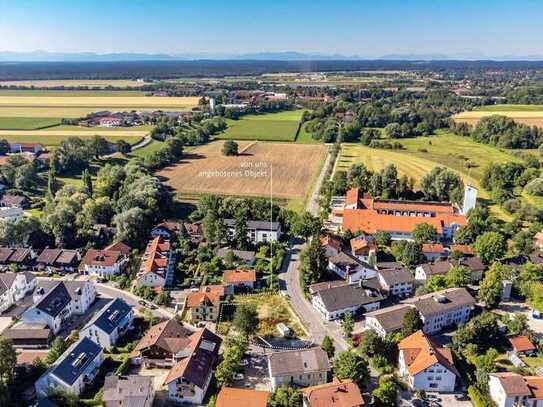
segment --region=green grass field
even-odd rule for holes
[[[537,105],[515,104],[497,104],[495,105],[490,105],[477,107],[475,110],[480,111],[496,112],[505,111],[543,111],[543,105]]]
[[[7,117],[0,117],[0,130],[33,130],[46,128],[54,126],[60,125],[62,119],[58,118],[40,118]]]
[[[135,157],[144,158],[144,157],[157,151],[162,147],[164,143],[160,141],[154,140],[148,144],[144,147],[134,151],[130,153],[130,156]]]
[[[248,140],[275,141],[294,141],[303,110],[296,110],[283,112],[258,115],[248,115],[243,117],[238,120],[227,120],[228,128],[216,138],[221,139]]]

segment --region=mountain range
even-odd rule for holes
[[[543,60],[543,55],[515,55],[489,56],[474,52],[450,54],[438,53],[428,53],[422,54],[408,53],[388,54],[376,57],[372,57],[353,55],[348,56],[339,54],[305,53],[293,51],[277,52],[265,52],[238,54],[230,53],[118,53],[108,53],[102,54],[90,52],[73,53],[40,51],[22,52],[0,51],[0,61],[5,62],[108,62],[152,61],[219,60],[291,61],[318,60],[405,60],[410,61],[425,60],[485,60],[508,61],[538,61]]]

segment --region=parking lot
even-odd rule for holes
[[[461,393],[448,394],[442,393],[432,393],[428,392],[426,395],[426,401],[414,400],[411,392],[402,391],[400,394],[399,406],[408,407],[471,407],[472,404],[468,397]],[[456,396],[460,397],[458,400]]]
[[[267,366],[267,357],[264,355],[249,351],[244,358],[242,364],[247,363],[246,365],[241,367],[244,378],[241,380],[235,380],[233,386],[233,387],[254,389],[259,390],[270,390],[270,383]]]

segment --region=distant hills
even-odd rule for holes
[[[353,55],[348,56],[339,54],[305,53],[293,51],[248,53],[243,54],[223,53],[178,53],[174,54],[164,53],[110,53],[102,54],[90,52],[74,53],[64,53],[44,51],[21,52],[0,51],[0,61],[5,62],[117,62],[144,61],[183,61],[206,60],[269,61],[298,61],[323,60],[337,61],[376,60],[421,61],[458,60],[467,60],[471,61],[482,60],[509,61],[543,61],[543,55],[520,55],[488,56],[477,53],[450,54],[436,53],[417,54],[408,53],[388,54],[377,57],[368,57]]]

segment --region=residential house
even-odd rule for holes
[[[122,376],[113,375],[105,377],[104,390],[102,400],[104,407],[152,407],[153,402],[155,397],[155,393],[152,376],[146,376],[134,375]]]
[[[87,384],[93,381],[104,359],[103,350],[99,345],[87,338],[82,338],[66,350],[54,364],[36,381],[35,386],[36,392],[39,398],[47,397],[50,390],[54,388],[59,388],[77,395],[81,394]]]
[[[53,333],[45,323],[30,323],[20,322],[3,332],[2,335],[12,341],[14,347],[19,348],[37,349],[48,348],[53,339]]]
[[[511,372],[490,373],[488,384],[490,397],[497,407],[515,407],[520,406],[543,407],[543,377],[537,376],[521,376],[520,374]]]
[[[94,284],[90,282],[76,281],[40,280],[34,292],[33,297],[34,304],[25,311],[22,315],[22,321],[29,323],[41,323],[45,324],[56,334],[61,330],[63,323],[69,319],[74,315],[84,315],[95,299],[96,293]]]
[[[152,238],[161,237],[167,240],[171,240],[184,231],[184,227],[182,222],[170,221],[166,221],[157,225],[152,229],[151,234]]]
[[[486,265],[482,261],[480,257],[474,256],[468,257],[463,257],[457,260],[451,260],[451,264],[455,266],[461,266],[465,267],[470,270],[471,276],[471,281],[475,283],[480,281],[483,277],[484,273],[486,270]]]
[[[473,256],[474,252],[472,247],[468,245],[458,244],[451,244],[449,247],[449,254],[451,254],[458,253],[460,256],[465,257]]]
[[[315,283],[310,285],[308,289],[310,294],[315,294],[320,291],[323,290],[331,288],[350,284],[343,280],[334,280],[332,281],[327,281]]]
[[[350,240],[351,252],[356,258],[362,261],[367,263],[372,264],[372,257],[375,261],[376,257],[377,244],[373,238],[374,237],[361,235]]]
[[[270,378],[272,390],[274,390],[281,385],[290,385],[306,387],[309,386],[314,386],[328,382],[328,375],[331,369],[327,354],[319,347],[314,347],[305,349],[274,352],[268,355],[268,371]]]
[[[532,342],[527,336],[513,336],[508,338],[514,354],[518,356],[522,355],[527,356],[532,356],[537,350],[536,346]]]
[[[417,266],[415,270],[415,279],[421,281],[427,281],[431,277],[435,275],[446,275],[452,266],[448,260],[443,260],[432,263],[425,263]]]
[[[353,283],[358,281],[375,277],[377,273],[376,269],[369,264],[357,258],[346,252],[339,252],[336,256],[330,257],[328,265],[329,269],[337,274],[341,278],[350,283]]]
[[[177,402],[201,405],[204,399],[212,377],[214,369],[219,357],[219,350],[222,342],[221,338],[210,331],[204,328],[191,336],[189,344],[186,349],[189,354],[173,366],[165,379],[164,384],[168,389],[168,398]]]
[[[0,207],[14,208],[27,209],[29,206],[29,199],[24,196],[18,195],[4,194],[0,200]]]
[[[392,240],[412,239],[412,232],[418,224],[425,223],[434,226],[440,239],[451,239],[455,231],[461,226],[466,224],[466,219],[459,209],[450,203],[376,199],[367,194],[363,194],[359,189],[355,188],[347,192],[343,208],[335,208],[333,215],[341,217],[341,231],[349,230],[354,233],[359,232],[372,235],[379,231],[390,233]]]
[[[440,243],[426,243],[422,245],[422,252],[427,261],[431,262],[436,260],[442,257],[445,257],[447,253],[446,252],[444,246]]]
[[[122,126],[123,122],[122,118],[112,116],[108,116],[106,117],[102,117],[97,120],[97,124],[102,127],[117,127]]]
[[[331,257],[336,256],[343,251],[343,241],[340,236],[329,234],[320,237],[320,241],[321,245],[325,251],[327,257]]]
[[[15,153],[30,153],[37,154],[43,151],[44,151],[43,145],[38,143],[9,143],[10,151],[10,153],[14,154]]]
[[[250,269],[246,270],[240,269],[242,270],[226,270],[223,275],[223,279],[224,293],[227,295],[234,294],[235,291],[238,290],[246,291],[254,289],[256,281],[256,269]]]
[[[174,319],[170,319],[159,323],[151,327],[144,335],[135,347],[130,356],[131,362],[135,364],[143,364],[148,367],[170,367],[176,362],[186,355],[185,349],[190,342],[190,337],[195,333],[188,329]]]
[[[231,262],[234,264],[243,265],[250,267],[254,266],[256,262],[256,252],[247,250],[240,250],[232,249],[228,247],[218,248],[216,255],[228,264]]]
[[[23,209],[16,207],[0,207],[0,221],[15,221],[24,217],[24,213]]]
[[[396,268],[381,270],[377,271],[377,277],[380,284],[384,291],[386,291],[389,295],[405,297],[411,295],[414,291],[414,285],[415,279],[412,273],[404,267],[400,268]]]
[[[312,305],[320,314],[327,321],[343,318],[346,313],[350,313],[355,314],[362,309],[366,312],[372,311],[380,307],[380,303],[384,298],[378,290],[364,286],[363,281],[352,284],[347,284],[320,290],[313,294],[312,299]]]
[[[306,388],[302,390],[303,402],[303,407],[328,407],[332,406],[343,407],[359,407],[364,405],[365,403],[359,388],[358,385],[351,380],[342,380],[334,378],[332,382]]]
[[[45,270],[51,272],[67,272],[71,273],[77,270],[80,260],[80,256],[79,252],[75,250],[59,249],[44,249],[40,254],[36,260],[36,263],[38,270]]]
[[[201,288],[199,292],[192,292],[185,298],[185,306],[190,309],[191,317],[191,321],[195,322],[208,321],[212,321],[214,322],[218,320],[220,309],[220,304],[225,292],[225,288],[222,286],[206,286]]]
[[[137,275],[137,281],[139,286],[160,287],[170,286],[173,284],[174,270],[174,252],[171,248],[170,242],[159,236],[154,238],[149,242],[143,255],[140,269]]]
[[[104,349],[113,347],[121,336],[128,330],[132,322],[134,314],[132,307],[127,304],[122,298],[115,298],[100,310],[86,325],[80,332],[80,337],[87,337],[100,345]]]
[[[271,241],[278,241],[282,235],[280,222],[259,221],[250,220],[246,222],[247,230],[247,237],[251,243],[265,243]],[[227,234],[231,237],[233,237],[235,232],[235,219],[224,219],[224,224],[227,230]]]
[[[101,250],[91,249],[87,250],[79,265],[79,270],[81,274],[95,275],[101,277],[112,276],[120,273],[129,260],[129,256],[131,248],[122,242],[118,242]]]
[[[268,400],[271,394],[270,392],[266,391],[249,389],[228,387],[222,387],[217,396],[215,403],[215,407],[268,407]]]
[[[201,223],[191,223],[185,222],[184,225],[185,231],[188,236],[193,243],[197,244],[201,242],[203,238],[203,229]]]
[[[387,307],[373,311],[364,314],[366,327],[374,330],[380,337],[385,338],[387,335],[392,334],[398,331],[402,328],[403,320],[408,311],[414,307],[404,304],[399,304],[393,306]]]
[[[418,391],[452,392],[455,388],[456,380],[459,374],[454,364],[451,349],[439,346],[435,343],[420,330],[405,338],[398,344],[399,352],[399,372],[405,378],[411,390]]]
[[[423,328],[424,334],[432,334],[438,332],[442,329],[449,326],[465,324],[469,320],[471,309],[475,304],[475,300],[465,288],[451,288],[407,299],[402,302],[416,307],[424,324]]]
[[[35,252],[30,248],[14,248],[0,247],[0,269],[8,269],[12,265],[16,266],[18,270],[26,270],[32,268],[33,263],[36,256]]]
[[[0,313],[5,311],[14,305],[34,290],[37,284],[37,280],[33,274],[27,271],[15,273],[11,272],[0,273]]]

